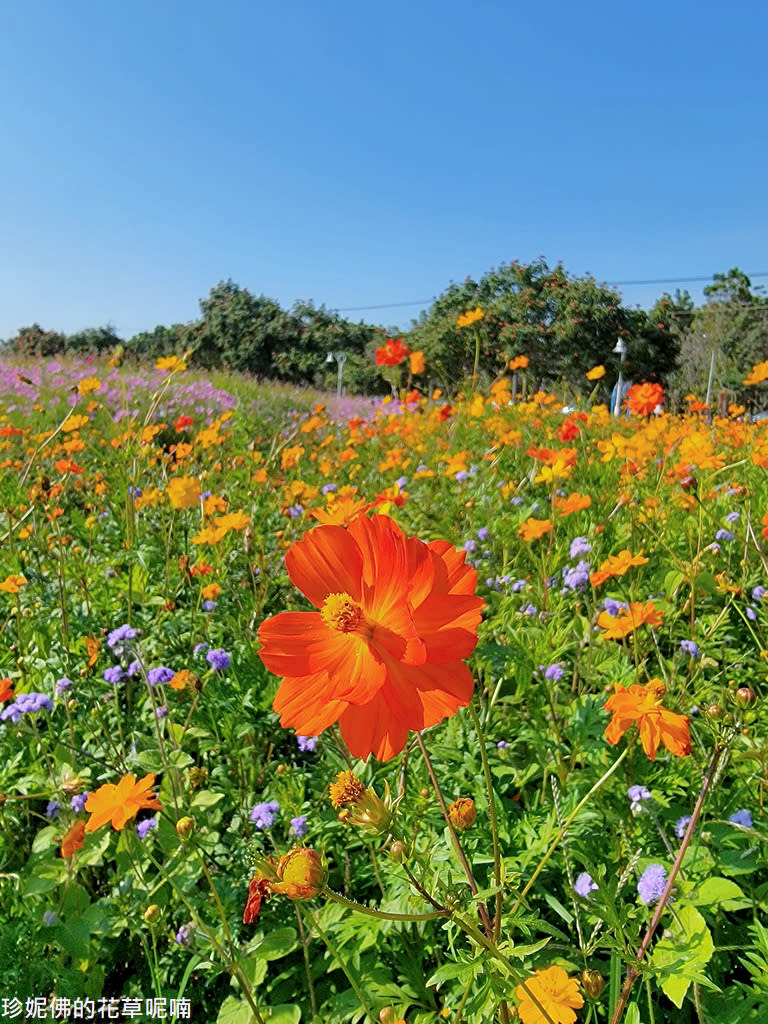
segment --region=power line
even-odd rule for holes
[[[609,281],[606,283],[617,286],[631,286],[677,284],[704,282],[715,283],[713,274],[704,276],[693,276],[676,278],[614,281]],[[334,307],[336,312],[342,312],[361,311],[424,305],[436,301],[436,297],[432,296],[431,298],[420,300],[349,307]],[[746,276],[750,278],[768,278],[768,272],[759,272],[747,273]]]

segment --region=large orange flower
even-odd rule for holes
[[[604,707],[614,715],[605,732],[606,739],[612,744],[616,745],[632,724],[637,723],[643,748],[649,759],[654,760],[660,741],[675,755],[684,756],[691,752],[688,717],[672,712],[661,706],[660,699],[665,689],[662,680],[654,679],[644,686],[633,683],[628,689],[616,683],[615,692],[606,703]]]
[[[642,551],[637,555],[633,555],[627,548],[615,554],[608,557],[600,566],[599,570],[590,574],[591,585],[596,587],[609,578],[617,576],[623,576],[631,567],[643,565],[648,563],[648,559],[643,556]]]
[[[635,415],[650,416],[664,400],[664,393],[661,384],[644,382],[632,386],[627,393],[627,400],[630,411]]]
[[[265,621],[259,630],[260,656],[268,670],[284,677],[273,706],[281,716],[281,724],[303,735],[316,735],[338,720],[344,740],[355,757],[388,760],[403,749],[409,730],[420,730],[436,724],[470,702],[473,688],[472,676],[463,661],[473,650],[484,601],[474,595],[476,572],[465,564],[465,555],[439,539],[426,544],[416,538],[406,538],[396,523],[385,514],[369,518],[359,515],[346,528],[334,525],[316,526],[288,550],[285,563],[292,581],[319,611],[313,612],[284,612]]]
[[[154,774],[148,773],[137,783],[134,774],[129,774],[122,778],[117,785],[109,783],[103,785],[89,795],[84,809],[92,815],[85,826],[85,832],[92,832],[111,821],[113,828],[119,832],[142,808],[161,810],[162,809],[154,793],[149,793],[155,782]]]
[[[410,350],[408,346],[404,345],[402,338],[394,339],[388,338],[383,346],[376,348],[376,365],[381,365],[394,366],[398,365],[410,354]]]

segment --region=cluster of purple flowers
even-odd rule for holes
[[[138,822],[136,826],[136,831],[140,840],[144,841],[150,831],[157,827],[158,821],[156,817],[149,817]]]
[[[655,903],[663,894],[667,880],[667,873],[665,868],[659,864],[654,863],[647,866],[637,883],[637,891],[641,901],[647,905]]]
[[[315,750],[318,738],[317,736],[308,736],[298,735],[296,736],[298,748],[301,752],[314,752]]]
[[[580,592],[585,590],[589,584],[589,578],[591,566],[589,562],[584,560],[580,560],[575,566],[567,566],[562,569],[563,585],[563,593],[570,591]]]
[[[280,809],[280,804],[276,801],[269,801],[256,804],[250,813],[250,820],[253,821],[257,828],[263,830],[272,826]]]
[[[231,663],[231,657],[223,648],[215,648],[207,651],[206,656],[206,660],[214,670],[223,672],[229,668]]]
[[[627,795],[630,802],[630,810],[634,813],[639,812],[642,808],[643,801],[652,799],[652,794],[645,786],[639,785],[631,785],[627,791]]]
[[[23,714],[34,713],[44,710],[52,710],[53,706],[51,699],[45,694],[38,692],[30,692],[17,695],[12,703],[8,704],[0,713],[0,721],[6,721],[19,722]]]

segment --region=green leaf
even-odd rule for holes
[[[217,1024],[253,1024],[254,1019],[252,1011],[249,1005],[244,1001],[236,998],[232,996],[228,996],[221,1005],[217,1019]]]
[[[661,987],[667,997],[680,1009],[691,981],[702,982],[703,976],[700,969],[708,962],[714,951],[714,945],[710,931],[700,913],[691,905],[680,906],[668,937],[662,939],[656,944],[651,961],[658,972]]]
[[[208,790],[201,790],[195,794],[191,802],[191,808],[208,808],[213,806],[223,798],[224,794],[220,792],[215,792]]]
[[[262,940],[253,952],[254,956],[267,960],[273,960],[286,956],[297,947],[297,933],[295,929],[289,927],[273,930]]]
[[[734,910],[743,909],[751,905],[740,888],[735,882],[719,877],[707,878],[694,892],[689,898],[695,906],[711,906],[716,905],[728,910]]]
[[[301,1017],[301,1011],[299,1007],[294,1004],[280,1004],[271,1009],[266,1019],[271,1024],[299,1024]]]
[[[574,921],[573,916],[553,894],[545,890],[544,894],[544,898],[551,908],[569,925]]]

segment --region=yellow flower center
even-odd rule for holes
[[[363,611],[360,605],[356,602],[346,593],[336,593],[328,595],[324,602],[320,613],[327,626],[342,633],[349,633],[355,631],[363,619]]]

